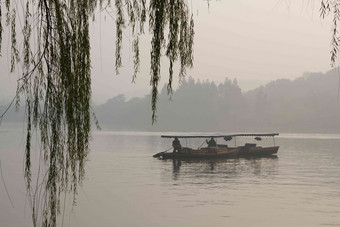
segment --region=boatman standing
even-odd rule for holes
[[[173,142],[172,141],[173,150],[174,154],[176,152],[180,152],[182,148],[181,144],[180,143],[180,142],[176,136]]]

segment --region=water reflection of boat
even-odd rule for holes
[[[157,157],[165,159],[184,159],[201,158],[205,159],[226,158],[252,157],[256,157],[271,156],[277,154],[279,146],[275,146],[275,142],[274,137],[280,134],[276,133],[272,133],[270,134],[244,134],[222,135],[212,135],[190,136],[176,136],[162,135],[161,138],[170,138],[175,139],[173,142],[173,152],[161,152],[154,155],[153,157]],[[274,146],[265,147],[259,146],[255,143],[246,143],[242,146],[236,146],[236,137],[254,137],[258,141],[262,140],[262,137],[273,137]],[[200,147],[196,149],[181,146],[179,139],[188,139],[188,138],[192,139],[197,138],[210,138],[210,141],[206,141],[208,145],[207,147]],[[214,140],[222,137],[226,141],[235,140],[235,147],[230,147],[226,144],[217,144]]]
[[[237,159],[163,159],[164,164],[168,164],[172,163],[172,177],[175,181],[184,176],[191,179],[195,178],[204,179],[222,179],[226,180],[232,178],[244,177],[254,175],[260,175],[266,177],[277,174],[278,162],[278,158],[275,154],[270,156],[258,157],[249,157]],[[167,167],[165,172],[164,170],[164,177],[168,178],[170,173]]]

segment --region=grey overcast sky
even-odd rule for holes
[[[323,72],[330,69],[330,55],[331,19],[323,20],[319,16],[320,1],[308,0],[287,1],[281,0],[229,0],[211,1],[208,9],[207,1],[199,0],[187,1],[194,14],[195,25],[194,64],[194,69],[188,70],[187,75],[202,80],[221,82],[227,77],[237,79],[242,90],[249,90],[272,80],[282,78],[293,79],[300,76],[305,72]],[[133,60],[131,49],[132,37],[128,29],[124,31],[123,66],[119,75],[115,75],[114,69],[115,33],[114,21],[106,13],[96,14],[96,20],[91,26],[90,34],[91,38],[93,103],[99,104],[119,94],[125,94],[129,98],[136,96],[142,96],[150,92],[149,82],[150,54],[150,36],[144,36],[141,40],[141,69],[135,84],[131,83]],[[9,57],[7,53],[8,35],[5,29],[5,39],[3,45],[3,56],[0,60],[0,104],[5,104],[15,93],[17,74],[9,75]],[[168,62],[165,56],[162,60],[162,78],[160,89],[167,80],[168,73]],[[173,87],[179,86],[177,76]]]

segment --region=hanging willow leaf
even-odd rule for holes
[[[149,22],[150,30],[153,35],[151,43],[152,46],[151,51],[151,77],[150,84],[152,87],[152,122],[154,123],[156,120],[156,108],[158,93],[158,85],[160,78],[160,66],[161,50],[165,42],[164,37],[164,30],[166,18],[166,13],[165,9],[167,6],[166,1],[160,0],[150,0],[150,20]]]
[[[173,67],[173,63],[177,60],[178,54],[178,35],[179,31],[180,11],[180,2],[176,0],[170,0],[169,5],[169,33],[168,38],[169,40],[166,54],[169,59],[170,63],[169,70],[169,80],[167,88],[168,95],[172,93]]]
[[[15,23],[16,17],[16,13],[15,9],[12,9],[10,21],[11,27],[11,67],[10,71],[13,72],[14,72],[16,63],[17,62],[19,61],[19,52],[17,48],[16,31],[16,21]]]
[[[320,12],[320,16],[323,18],[329,14],[330,10],[330,4],[329,0],[322,0],[321,3]]]
[[[137,78],[137,74],[139,70],[140,64],[140,60],[139,55],[140,57],[139,48],[139,38],[138,35],[134,41],[133,45],[134,59],[134,72],[132,80],[133,83],[135,83],[135,79]]]
[[[134,69],[132,80],[136,79],[140,64],[140,35],[144,34],[145,22],[149,16],[148,28],[152,37],[150,55],[150,84],[152,88],[152,122],[156,122],[156,108],[161,68],[161,59],[164,54],[170,60],[168,92],[172,93],[173,70],[176,60],[180,61],[180,77],[185,76],[185,68],[192,67],[193,21],[185,0],[151,0],[148,5],[146,0],[114,0],[114,2],[101,0],[26,0],[22,12],[16,12],[18,1],[0,0],[0,56],[4,27],[1,19],[4,14],[10,38],[11,62],[11,72],[15,71],[15,67],[22,57],[22,74],[17,83],[16,105],[19,106],[21,97],[24,97],[27,126],[26,133],[25,160],[24,175],[31,208],[33,225],[56,226],[57,217],[60,212],[60,200],[63,193],[72,191],[75,203],[78,188],[85,176],[85,166],[89,150],[89,142],[91,134],[91,115],[95,124],[99,125],[91,108],[91,69],[89,24],[90,18],[94,18],[94,13],[98,6],[101,11],[113,8],[116,35],[115,40],[115,65],[114,70],[118,73],[123,64],[121,54],[123,46],[123,37],[126,27],[130,28],[133,37]],[[32,182],[32,150],[31,141],[35,131],[39,131],[42,153],[42,162],[46,171],[41,179],[38,175],[36,187]],[[18,15],[24,16],[22,31],[17,33]],[[19,53],[17,40],[22,40],[23,44]],[[170,28],[167,35],[165,28]],[[4,2],[6,7],[1,7]]]
[[[2,56],[1,52],[2,53],[1,49],[2,51],[2,36],[3,32],[2,19],[2,3],[0,0],[0,57]]]
[[[119,68],[122,67],[121,53],[122,43],[122,37],[123,29],[125,22],[123,14],[123,10],[122,1],[120,0],[115,0],[115,4],[117,12],[116,21],[116,59],[115,64],[116,74],[119,74]]]
[[[330,54],[331,66],[334,67],[337,59],[338,59],[339,46],[340,38],[338,30],[338,26],[340,19],[340,5],[339,1],[335,0],[322,0],[321,2],[320,11],[320,15],[323,19],[327,16],[332,15],[332,22],[333,24],[331,34],[331,49]]]

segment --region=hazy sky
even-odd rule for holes
[[[248,90],[275,79],[282,78],[292,79],[301,76],[305,71],[313,72],[326,71],[330,69],[330,53],[331,21],[320,19],[319,14],[320,2],[311,0],[300,1],[266,0],[257,1],[249,0],[229,0],[211,1],[208,10],[207,1],[197,0],[187,1],[194,14],[195,25],[194,66],[187,74],[201,80],[207,79],[222,82],[225,77],[236,78],[242,90]],[[120,75],[114,75],[115,28],[114,23],[110,17],[104,13],[96,15],[96,20],[91,26],[92,61],[93,103],[98,104],[121,93],[126,94],[129,98],[135,96],[142,96],[150,92],[149,80],[150,56],[150,35],[141,39],[141,70],[135,84],[131,84],[133,65],[133,56],[130,52],[132,39],[129,30],[125,30],[123,37],[124,41],[123,54],[123,66]],[[0,60],[0,104],[4,104],[8,99],[14,95],[17,75],[8,75],[9,58],[6,52],[8,43],[6,39],[8,35],[5,30],[5,39],[3,45],[3,56]],[[162,81],[161,86],[167,81],[168,71],[168,60],[164,57],[162,61]],[[173,86],[179,85],[177,76]]]

